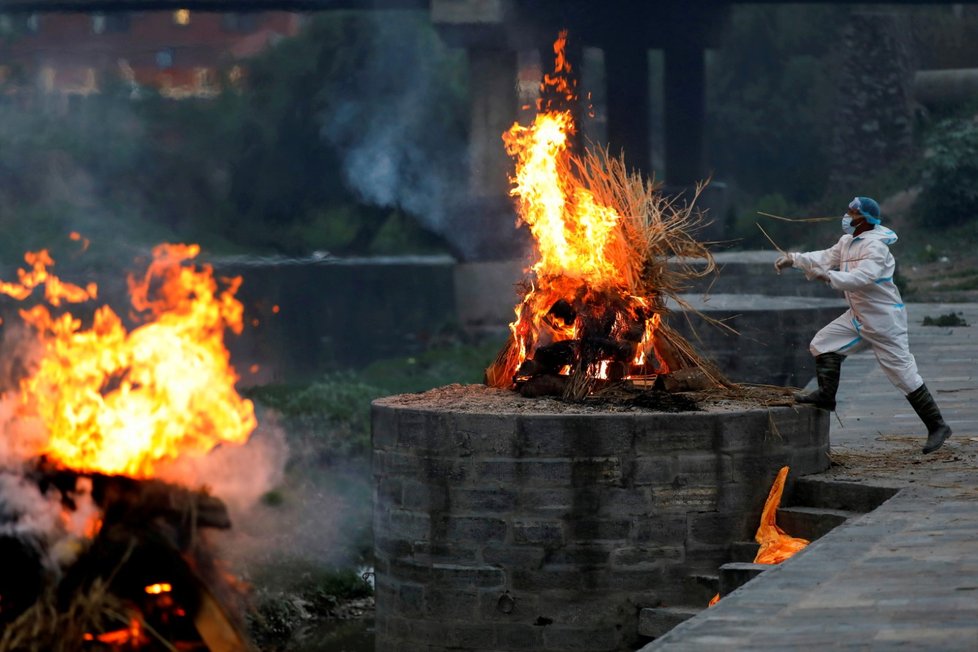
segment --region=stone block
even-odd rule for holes
[[[558,415],[524,415],[519,418],[518,434],[519,448],[523,456],[556,457],[598,457],[614,455],[631,448],[632,434],[631,428],[632,420],[626,415],[593,415],[586,419],[571,420]]]
[[[541,489],[527,489],[519,492],[519,506],[515,512],[521,516],[563,514],[575,507],[575,497],[579,494],[568,487],[563,488]]]
[[[674,562],[682,560],[684,551],[682,546],[642,546],[632,546],[615,549],[610,556],[610,562],[613,566],[638,570],[651,570],[662,566],[664,562]]]
[[[452,509],[461,514],[478,513],[486,513],[497,515],[501,513],[510,512],[516,508],[519,498],[517,492],[503,488],[495,487],[484,489],[453,489],[450,494],[450,500]]]
[[[605,458],[574,458],[571,463],[571,484],[575,487],[588,487],[596,485],[609,485],[620,484],[622,477],[622,466],[620,457],[609,457]]]
[[[624,567],[619,566],[597,571],[584,571],[583,586],[586,591],[605,591],[614,592],[625,591],[629,592],[638,591],[656,592],[662,589],[665,579],[665,574],[663,568],[656,568]]]
[[[596,515],[607,518],[646,518],[652,515],[654,511],[651,490],[644,487],[631,487],[626,489],[614,488],[602,488],[596,491],[596,498],[599,505]]]
[[[481,552],[483,561],[488,564],[503,566],[510,569],[523,568],[538,568],[545,556],[545,550],[540,546],[518,545],[486,545]]]
[[[371,441],[373,450],[382,450],[390,448],[396,444],[398,425],[398,415],[396,411],[390,408],[376,405],[371,405]]]
[[[407,510],[431,513],[444,511],[449,505],[447,488],[429,483],[425,483],[408,480],[403,483],[400,506]]]
[[[634,485],[663,485],[672,483],[678,474],[677,457],[674,453],[663,452],[656,455],[641,456],[635,459],[630,465],[628,477]]]
[[[571,467],[571,460],[567,459],[547,460],[522,460],[507,459],[503,460],[488,460],[477,463],[476,475],[480,482],[480,486],[490,483],[506,486],[524,488],[568,487],[570,483]]]
[[[444,517],[439,525],[444,528],[444,536],[446,540],[461,544],[469,543],[482,545],[488,543],[501,543],[506,539],[507,525],[504,519],[484,516],[460,516],[458,517]]]
[[[429,575],[431,586],[441,589],[491,588],[504,586],[505,581],[505,574],[500,568],[493,566],[474,566],[451,564],[432,564]]]
[[[577,591],[581,589],[583,577],[578,569],[563,567],[554,567],[547,569],[534,570],[528,569],[513,569],[510,574],[512,589],[516,591],[539,592],[554,590]]]
[[[513,541],[518,544],[538,544],[546,546],[558,546],[564,544],[564,536],[562,523],[556,520],[546,521],[536,521],[514,520],[512,524]]]
[[[405,583],[398,586],[394,603],[394,608],[399,616],[410,617],[416,617],[421,616],[424,609],[424,602],[425,592],[423,586],[416,584]]]
[[[391,510],[390,515],[388,537],[410,541],[428,538],[432,525],[431,518],[426,514],[402,510]]]
[[[507,627],[496,627],[496,645],[495,650],[540,650],[543,645],[543,629],[537,626],[520,624],[507,624]]]
[[[583,627],[575,628],[555,627],[551,626],[543,630],[543,649],[563,652],[576,651],[601,652],[617,650],[621,642],[619,633],[614,626],[608,626],[592,628]]]
[[[491,624],[467,623],[456,623],[444,630],[444,638],[442,642],[446,647],[464,650],[469,649],[479,650],[484,649],[492,649],[495,644],[496,629]],[[389,649],[393,651],[398,648],[382,648],[378,646],[377,650]]]
[[[629,541],[639,544],[647,545],[651,544],[669,547],[684,546],[687,529],[687,513],[662,514],[658,512],[649,518],[634,520],[629,538]]]
[[[653,502],[656,509],[691,512],[698,511],[708,511],[716,509],[719,489],[715,486],[688,486],[677,482],[669,487],[653,487]]]
[[[510,415],[480,414],[458,413],[454,419],[454,426],[460,437],[464,437],[473,456],[500,456],[515,457],[517,450],[517,420]]]
[[[374,486],[374,502],[375,508],[381,508],[400,507],[402,504],[402,481],[398,479],[386,477],[375,479]]]
[[[597,567],[607,565],[614,546],[604,545],[571,545],[553,549],[548,549],[543,560],[543,567],[547,568],[558,566],[573,566],[580,569]]]
[[[428,592],[423,607],[425,614],[435,617],[439,620],[452,619],[463,621],[470,621],[475,617],[479,604],[479,594],[474,590],[439,590]]]
[[[701,544],[729,546],[730,542],[737,539],[742,527],[743,515],[735,513],[707,512],[703,513],[691,513],[687,515],[687,542],[693,542]]]
[[[731,415],[723,420],[720,429],[720,442],[718,450],[725,453],[736,452],[751,452],[757,454],[763,451],[766,445],[780,445],[780,440],[770,430],[771,414],[766,410],[752,410]]]
[[[481,591],[479,596],[478,619],[485,622],[510,622],[532,624],[540,617],[539,606],[541,602],[538,593],[524,592],[512,592],[508,590],[491,589]]]
[[[679,414],[657,414],[650,417],[637,420],[634,427],[635,450],[640,455],[656,456],[678,451],[694,450],[699,451],[714,449],[718,436],[718,420],[714,414],[692,412]]]
[[[439,485],[457,485],[463,483],[470,473],[470,466],[457,458],[450,458],[425,456],[420,459],[420,478],[432,484]]]
[[[579,518],[574,514],[565,519],[569,541],[583,542],[599,540],[617,540],[622,541],[626,540],[631,529],[631,521],[626,519],[601,519]]]

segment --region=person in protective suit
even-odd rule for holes
[[[815,358],[818,388],[812,392],[795,394],[795,401],[834,411],[841,367],[846,356],[868,348],[872,349],[885,375],[905,396],[929,431],[923,453],[935,452],[951,435],[951,431],[919,373],[909,345],[906,309],[894,280],[895,260],[888,247],[898,240],[892,230],[881,225],[879,204],[869,197],[855,197],[842,219],[843,236],[829,249],[805,253],[789,253],[778,258],[774,265],[778,275],[786,267],[795,267],[803,271],[809,280],[817,279],[844,293],[850,309],[820,330],[811,341],[810,350]]]

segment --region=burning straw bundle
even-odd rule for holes
[[[541,260],[533,266],[522,286],[522,298],[509,340],[486,372],[486,384],[497,387],[512,387],[539,346],[574,338],[579,344],[573,351],[573,361],[562,394],[567,399],[582,399],[593,391],[601,376],[596,367],[601,354],[589,349],[585,340],[589,313],[600,313],[597,321],[632,322],[625,326],[606,326],[604,331],[640,331],[640,338],[626,334],[619,336],[632,344],[634,357],[628,375],[648,373],[647,368],[672,371],[691,368],[700,369],[713,386],[731,385],[714,366],[701,358],[684,338],[665,324],[661,319],[668,311],[665,305],[667,297],[685,310],[693,310],[679,294],[691,279],[715,273],[717,265],[707,247],[692,236],[703,224],[704,216],[694,205],[705,184],[699,185],[689,203],[662,195],[657,184],[627,170],[623,157],[614,158],[603,148],[577,156],[565,151],[555,157],[565,205],[562,211],[564,240],[586,249],[590,265],[612,271],[588,276],[581,272],[586,266],[546,264],[548,241],[531,217],[540,196],[522,191],[519,178],[514,179],[514,193],[520,197],[519,212],[535,236]],[[599,234],[589,223],[583,224],[572,219],[583,211],[600,215],[607,229]],[[566,306],[575,323],[553,328],[558,306]],[[654,357],[654,366],[638,361]]]

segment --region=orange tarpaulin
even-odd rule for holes
[[[760,523],[754,539],[760,546],[753,562],[761,564],[778,564],[791,557],[809,544],[808,540],[791,536],[784,532],[776,523],[776,513],[781,500],[785,482],[790,468],[784,465],[780,470],[772,486],[762,512]],[[710,602],[709,607],[714,604],[721,598],[718,593]]]

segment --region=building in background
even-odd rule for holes
[[[74,96],[85,96],[121,86],[135,96],[147,89],[173,99],[214,97],[223,87],[237,83],[245,72],[244,60],[266,49],[282,38],[295,35],[301,26],[303,15],[288,12],[206,13],[181,9],[170,12],[27,14],[0,15],[0,84],[7,95],[16,95],[33,91],[69,99]]]

